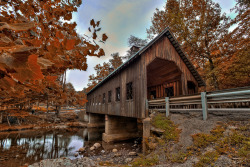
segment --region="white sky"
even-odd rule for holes
[[[146,38],[146,28],[149,28],[151,24],[151,18],[156,8],[162,9],[165,3],[165,0],[118,0],[84,0],[82,5],[79,7],[78,12],[73,14],[73,21],[76,21],[77,25],[77,32],[81,34],[86,34],[90,19],[101,20],[101,24],[102,30],[101,32],[106,33],[109,37],[105,45],[100,45],[104,50],[106,55],[100,58],[94,57],[88,57],[87,61],[88,67],[87,71],[71,70],[67,72],[67,82],[71,82],[77,91],[81,90],[87,86],[89,74],[90,75],[94,73],[93,67],[97,64],[109,61],[111,53],[119,52],[121,56],[125,55],[127,48],[127,40],[130,35],[133,35],[142,38]],[[220,4],[223,12],[225,12],[232,17],[236,15],[234,13],[230,13],[230,9],[235,5],[235,0],[213,0]]]

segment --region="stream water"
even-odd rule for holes
[[[0,133],[0,167],[16,167],[21,166],[25,164],[31,164],[39,161],[43,159],[52,159],[62,157],[68,157],[72,159],[76,158],[75,154],[78,149],[85,146],[93,141],[100,141],[104,129],[95,129],[91,130],[83,129],[68,129],[66,130],[48,130],[44,131],[38,130],[28,131],[24,131],[17,133]],[[85,156],[84,154],[80,156]]]

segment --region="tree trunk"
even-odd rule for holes
[[[209,59],[210,67],[210,71],[212,74],[213,84],[216,90],[219,90],[218,81],[216,75],[215,75],[213,70],[214,70],[215,67],[214,66],[212,59]]]

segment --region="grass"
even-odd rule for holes
[[[193,146],[192,146],[187,149],[196,150],[200,151],[200,149],[205,148],[209,145],[216,142],[219,139],[223,136],[223,131],[224,133],[225,129],[224,127],[220,125],[221,126],[216,126],[212,131],[211,129],[211,134],[200,133],[192,135],[193,141]]]
[[[169,155],[171,156],[168,156],[168,158],[171,162],[176,163],[183,163],[187,160],[188,154],[187,153],[179,152],[177,153],[173,153]]]
[[[212,129],[210,134],[199,133],[192,136],[193,138],[193,144],[192,146],[188,148],[192,154],[196,153],[197,156],[198,154],[200,161],[194,166],[197,167],[204,166],[204,165],[212,163],[221,155],[225,155],[229,157],[229,158],[233,158],[240,159],[238,163],[244,165],[244,164],[248,164],[250,163],[249,159],[250,155],[250,139],[249,134],[243,134],[248,131],[250,129],[246,126],[239,126],[235,129],[230,131],[228,135],[225,135],[223,132],[225,131],[226,123],[225,125],[216,126],[216,128]],[[201,155],[202,150],[204,150],[204,149],[209,146],[215,149],[215,151],[205,153],[204,155]]]
[[[179,137],[180,131],[177,127],[169,118],[165,117],[165,115],[163,114],[159,114],[155,116],[152,121],[152,125],[156,127],[157,128],[159,128],[165,130],[164,134],[163,132],[163,137],[166,142],[173,141],[178,141]]]
[[[145,156],[140,156],[140,157],[135,159],[133,163],[132,161],[132,167],[145,167],[150,166],[157,165],[157,164],[159,161],[159,159],[157,155],[154,155],[148,158],[144,157]]]
[[[206,152],[205,154],[201,156],[199,162],[198,162],[193,166],[196,167],[202,167],[210,165],[213,166],[215,165],[213,164],[219,157],[219,155],[217,151],[209,151],[211,152]]]

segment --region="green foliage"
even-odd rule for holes
[[[173,153],[169,156],[169,160],[172,162],[183,163],[187,160],[188,154],[187,153],[179,152],[177,153]]]
[[[203,167],[207,165],[215,166],[213,165],[213,161],[214,162],[218,159],[219,155],[216,151],[210,151],[212,152],[208,152],[201,156],[199,162],[194,165],[194,167]]]
[[[163,135],[163,136],[165,140],[165,141],[169,142],[170,141],[178,141],[179,137],[180,130],[176,128],[178,127],[168,118],[164,116],[166,115],[162,114],[159,114],[155,116],[152,121],[152,125],[156,127],[157,128],[159,128],[165,130],[164,134]]]
[[[194,146],[200,148],[204,148],[206,147],[213,142],[217,141],[218,139],[219,138],[223,136],[223,132],[226,130],[221,126],[216,126],[216,128],[214,128],[211,132],[211,134],[206,134],[202,133],[196,134],[192,136],[193,138]]]
[[[142,156],[138,158],[136,158],[132,164],[132,167],[136,167],[143,166],[143,167],[156,165],[158,163],[159,159],[157,155],[154,155],[149,158],[144,157]]]

